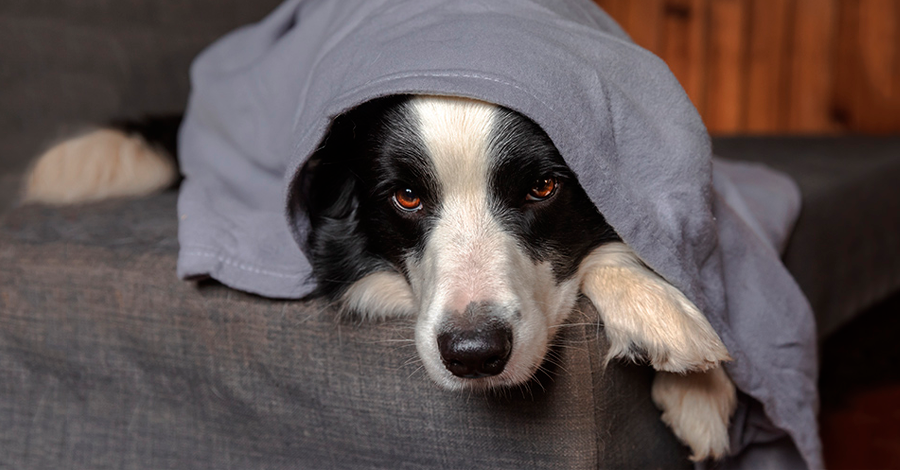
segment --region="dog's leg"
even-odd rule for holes
[[[737,403],[735,387],[721,366],[702,372],[691,372],[684,374],[664,372],[656,372],[652,388],[652,400],[663,412],[661,418],[673,431],[675,435],[689,446],[692,451],[691,459],[697,461],[704,460],[711,457],[717,459],[726,455],[729,449],[728,423]]]
[[[644,265],[633,251],[622,243],[610,243],[596,249],[581,263],[580,272],[583,292],[599,311],[610,345],[607,360],[620,357],[635,359],[645,355],[655,369],[670,372],[682,372],[704,370],[714,367],[721,361],[730,360],[726,348],[701,312],[678,290]]]
[[[653,399],[663,411],[663,419],[680,439],[691,447],[694,460],[723,456],[728,450],[728,422],[736,402],[735,388],[719,364],[730,359],[725,346],[701,312],[681,292],[643,264],[634,252],[623,243],[611,243],[598,248],[585,259],[580,269],[582,291],[598,309],[610,344],[607,360],[623,357],[635,360],[645,355],[657,372],[653,388]]]

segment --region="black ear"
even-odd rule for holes
[[[333,300],[339,298],[346,288],[365,274],[365,240],[358,228],[358,213],[359,197],[356,180],[350,164],[353,157],[358,151],[352,132],[348,132],[346,119],[337,118],[317,150],[303,167],[292,195],[292,208],[298,214],[305,214],[309,222],[309,229],[304,251],[310,259],[317,288],[307,297],[323,297]]]
[[[366,185],[359,178],[366,174],[371,181],[371,168],[374,156],[373,147],[380,140],[376,135],[383,126],[383,120],[386,113],[408,98],[400,95],[375,99],[335,118],[317,150],[304,165],[291,195],[291,209],[301,217],[305,215],[309,223],[305,251],[312,265],[316,287],[309,297],[339,298],[352,283],[373,272],[390,268],[386,260],[370,252],[368,236],[360,224],[360,203],[367,195]]]
[[[346,219],[352,216],[358,204],[358,198],[350,156],[359,152],[352,136],[342,129],[346,124],[338,117],[321,143],[318,150],[311,156],[301,170],[293,199],[297,207],[307,215],[312,229],[310,236],[323,224],[335,219]]]
[[[404,95],[393,95],[372,100],[334,118],[328,131],[315,152],[309,159],[302,169],[292,197],[292,206],[308,215],[311,225],[315,229],[320,223],[352,217],[357,207],[362,189],[357,179],[367,165],[371,165],[372,146],[387,111],[410,98]]]

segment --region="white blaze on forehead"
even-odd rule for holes
[[[491,175],[495,164],[492,160],[492,130],[497,123],[494,105],[469,99],[432,97],[413,98],[411,105],[435,180],[440,189],[440,201],[425,201],[436,219],[430,231],[421,258],[409,258],[407,262],[410,285],[419,304],[416,332],[418,351],[429,373],[439,382],[451,388],[461,387],[470,382],[455,378],[443,367],[435,338],[448,316],[463,312],[470,303],[487,302],[496,307],[492,312],[510,323],[513,329],[513,349],[503,374],[489,379],[487,384],[520,383],[528,379],[543,359],[551,332],[550,326],[559,324],[571,308],[577,293],[577,281],[555,285],[550,263],[534,263],[514,235],[506,231],[491,209]]]
[[[493,123],[495,107],[487,103],[468,99],[444,97],[419,97],[413,100],[413,108],[417,115],[421,137],[426,147],[440,183],[449,196],[464,195],[482,199],[487,188],[489,169],[489,140]]]
[[[508,296],[504,269],[508,263],[508,251],[511,238],[494,219],[489,206],[490,155],[489,144],[495,107],[489,104],[469,99],[442,97],[419,97],[412,101],[419,125],[419,132],[441,190],[437,221],[431,233],[425,255],[428,273],[425,289],[431,290],[429,297],[436,303],[432,308],[444,310],[461,310],[471,302],[506,300]]]

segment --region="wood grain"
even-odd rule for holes
[[[900,133],[900,0],[596,0],[641,45],[662,58],[678,78],[713,133]]]
[[[745,56],[748,44],[746,40],[747,12],[748,0],[711,0],[709,15],[708,81],[705,112],[702,114],[710,131],[716,133],[735,133],[746,130],[746,112],[744,108],[746,91],[746,65]]]
[[[747,61],[746,104],[746,130],[750,132],[772,132],[785,127],[787,119],[787,93],[790,89],[782,85],[789,82],[790,41],[787,41],[790,31],[793,1],[787,0],[757,0],[752,2],[748,10],[749,20],[747,39],[749,46]]]
[[[794,26],[791,39],[793,42],[789,64],[790,70],[786,107],[787,121],[785,128],[775,130],[799,133],[834,132],[842,128],[835,111],[834,96],[838,25],[837,20],[838,0],[795,0]]]

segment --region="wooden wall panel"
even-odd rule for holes
[[[664,3],[663,11],[662,40],[657,46],[660,56],[665,58],[674,74],[678,77],[688,94],[698,101],[694,104],[699,107],[705,105],[703,92],[707,81],[706,46],[708,30],[705,26],[707,19],[707,5],[709,0],[685,0],[671,1]]]
[[[790,60],[790,75],[788,87],[787,108],[788,120],[784,131],[801,133],[832,132],[837,131],[841,128],[840,117],[836,113],[834,103],[835,68],[837,28],[837,0],[796,0],[792,38],[793,44]]]
[[[828,133],[843,132],[900,133],[900,0],[597,0],[632,36],[635,41],[664,59],[679,79],[713,133]]]
[[[662,25],[665,19],[662,17],[663,9],[663,0],[626,0],[624,8],[627,16],[627,30],[634,40],[659,56],[661,50],[663,31]]]
[[[846,127],[880,133],[897,132],[900,127],[900,72],[895,64],[900,46],[897,41],[897,30],[900,26],[900,6],[894,0],[843,0],[841,4],[838,40],[838,70],[835,87],[836,113]]]
[[[692,96],[695,105],[705,102],[705,106],[698,108],[710,131],[716,133],[734,133],[746,128],[745,112],[744,108],[746,84],[745,59],[747,46],[746,35],[748,0],[711,0],[709,5],[708,84],[704,91],[707,97]]]
[[[859,31],[858,38],[864,74],[870,80],[872,88],[886,97],[892,96],[895,73],[895,68],[893,52],[900,37],[897,33],[895,20],[897,0],[864,0],[859,2]]]
[[[783,87],[782,83],[789,83],[789,61],[792,51],[788,39],[791,27],[792,3],[788,0],[757,0],[751,3],[749,10],[749,26],[746,37],[749,44],[747,59],[747,76],[744,107],[746,116],[745,129],[750,132],[774,132],[785,127],[787,123],[787,87]]]

